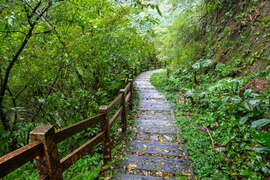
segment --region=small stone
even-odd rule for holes
[[[172,137],[165,135],[164,134],[164,138],[168,141],[172,141],[174,139]]]
[[[154,135],[150,137],[152,141],[159,141],[159,140],[158,136]]]

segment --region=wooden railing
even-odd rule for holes
[[[93,151],[96,145],[102,144],[103,158],[104,164],[108,162],[111,158],[111,144],[110,131],[112,126],[117,119],[121,116],[121,123],[122,133],[125,133],[127,128],[126,105],[128,105],[130,109],[132,109],[133,89],[133,81],[129,80],[125,88],[120,90],[118,96],[107,106],[101,106],[98,115],[84,120],[67,127],[57,130],[56,131],[52,125],[43,125],[36,128],[30,133],[30,137],[33,143],[24,146],[0,158],[0,178],[17,169],[26,163],[35,159],[37,162],[37,167],[39,171],[40,177],[39,179],[45,180],[59,180],[63,179],[62,173],[83,156]],[[57,143],[58,143],[82,131],[95,126],[100,125],[100,131],[91,139],[60,160],[58,153]],[[121,106],[110,118],[109,113],[117,104]]]

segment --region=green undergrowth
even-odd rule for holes
[[[179,126],[182,128],[182,136],[186,139],[190,157],[193,163],[195,175],[200,179],[270,179],[270,171],[269,155],[270,149],[270,113],[269,109],[270,93],[270,66],[269,51],[270,27],[269,14],[270,2],[265,0],[241,0],[236,1],[226,0],[198,0],[193,3],[183,5],[183,0],[175,0],[181,9],[175,16],[171,24],[164,28],[156,29],[158,36],[156,45],[160,51],[159,56],[166,64],[167,72],[153,75],[151,81],[173,102]]]
[[[188,66],[180,70],[175,71],[169,75],[165,72],[155,74],[151,77],[151,81],[159,90],[163,92],[172,103],[176,114],[177,123],[181,129],[181,136],[185,139],[188,150],[189,156],[193,164],[194,172],[197,178],[202,179],[268,179],[270,174],[269,151],[269,116],[269,88],[259,91],[247,87],[249,82],[256,77],[260,76],[269,79],[269,71],[267,70],[241,77],[231,78],[222,78],[213,75],[213,70],[206,73],[197,74],[197,78],[200,79],[200,83],[194,84],[192,73],[192,67]]]

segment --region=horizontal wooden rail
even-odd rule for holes
[[[60,161],[61,166],[63,171],[70,167],[73,164],[77,161],[85,154],[90,152],[97,144],[103,142],[101,141],[104,136],[105,133],[103,132],[101,132],[98,134],[93,138],[78,148],[68,155],[62,159]]]
[[[56,135],[55,140],[56,142],[60,142],[80,132],[96,125],[101,122],[104,118],[104,114],[100,114],[96,116],[91,118],[86,119],[82,121],[76,123],[72,125],[61,129],[56,131]]]
[[[124,89],[124,91],[125,93],[129,92],[129,91],[131,87],[131,83],[130,81]]]
[[[109,121],[109,128],[112,126],[116,119],[120,117],[122,113],[123,109],[123,107],[120,107],[120,108],[112,117]]]
[[[126,103],[130,101],[131,97],[131,93],[128,93],[126,97],[125,96],[125,101]]]
[[[103,154],[104,164],[110,160],[111,156],[111,147],[112,147],[110,135],[110,130],[117,119],[121,117],[121,121],[122,133],[125,133],[127,128],[126,109],[126,105],[129,105],[130,109],[132,109],[133,88],[133,81],[128,79],[128,82],[124,89],[121,89],[115,99],[107,106],[100,106],[100,114],[78,122],[74,124],[55,131],[54,127],[50,125],[44,125],[36,127],[35,130],[30,133],[30,137],[33,143],[24,146],[0,158],[0,178],[17,169],[26,163],[35,159],[37,160],[37,165],[40,175],[39,180],[62,180],[63,178],[62,173],[73,164],[86,154],[92,152],[98,144],[102,143],[103,147]],[[92,127],[100,127],[101,129],[94,137],[85,143],[63,158],[59,159],[57,144],[74,135]],[[110,119],[109,117],[109,113],[112,109],[114,113]],[[117,105],[118,109],[113,110]]]
[[[43,151],[43,147],[42,143],[38,142],[33,142],[33,143],[26,145],[0,158],[0,178],[15,170],[26,163],[32,160],[36,157],[40,155],[41,155],[42,151]]]
[[[108,111],[112,110],[115,106],[115,105],[119,104],[121,99],[121,95],[118,95],[107,107],[107,111]]]

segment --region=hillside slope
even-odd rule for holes
[[[167,94],[167,97],[173,101],[179,125],[182,129],[194,167],[194,171],[198,178],[203,179],[269,179],[270,171],[269,155],[270,149],[270,135],[269,131],[270,115],[269,109],[270,89],[270,77],[269,73],[270,67],[270,2],[263,0],[247,0],[241,1],[217,0],[207,0],[202,2],[198,2],[196,6],[186,6],[184,10],[179,13],[172,24],[168,28],[156,31],[162,37],[156,41],[162,46],[160,56],[167,64],[167,73],[156,74],[152,78],[152,83]]]

